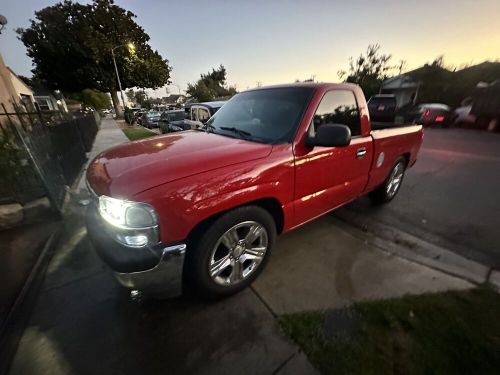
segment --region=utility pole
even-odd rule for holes
[[[118,70],[115,56],[114,51],[115,49],[123,47],[127,47],[132,50],[135,48],[133,44],[132,43],[128,43],[128,44],[119,45],[112,48],[111,51],[116,75],[120,93],[121,93],[121,96],[123,104],[123,108],[125,109],[126,105],[126,103],[124,95],[122,88]]]

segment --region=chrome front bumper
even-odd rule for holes
[[[187,247],[185,243],[165,244],[160,243],[153,246],[147,246],[140,248],[129,247],[115,241],[109,233],[113,229],[107,228],[107,223],[102,220],[94,205],[90,205],[87,210],[86,217],[87,231],[91,242],[98,255],[114,273],[119,283],[128,288],[135,289],[148,294],[160,297],[174,297],[182,294],[184,261]]]
[[[186,248],[186,244],[177,244],[179,245],[164,247],[160,261],[154,268],[147,270],[138,272],[126,273],[115,272],[115,276],[119,283],[128,288],[134,289],[158,296],[165,297],[174,297],[182,294],[182,278]]]

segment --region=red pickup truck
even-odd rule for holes
[[[277,235],[291,230],[367,193],[377,202],[388,202],[398,193],[406,169],[414,164],[423,139],[422,127],[418,125],[372,130],[365,98],[361,89],[353,84],[304,83],[260,88],[239,93],[230,100],[200,129],[164,135],[124,144],[110,149],[97,156],[88,167],[87,184],[94,200],[87,213],[88,233],[98,253],[114,272],[120,283],[127,287],[156,295],[171,296],[180,294],[187,282],[205,295],[220,296],[232,294],[249,285],[260,273],[269,257]]]

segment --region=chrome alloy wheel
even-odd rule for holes
[[[388,196],[388,197],[392,198],[397,192],[399,187],[400,187],[403,177],[404,173],[404,163],[401,161],[396,164],[391,173],[386,188],[386,192]]]
[[[254,221],[245,221],[234,226],[228,230],[219,238],[211,252],[209,266],[209,275],[216,284],[226,286],[234,285],[248,278],[258,267],[264,258],[268,247],[268,234],[266,228],[260,224]]]

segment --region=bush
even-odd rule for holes
[[[125,108],[124,115],[125,122],[130,125],[132,124],[132,122],[134,115],[133,111],[129,108]]]

